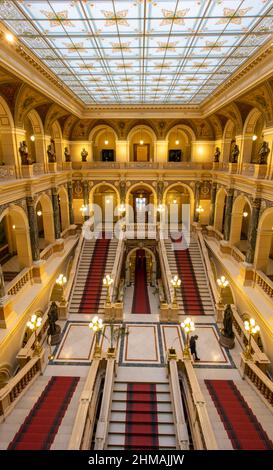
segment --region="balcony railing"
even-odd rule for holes
[[[11,165],[1,165],[0,168],[0,180],[15,179],[16,177],[16,173],[15,166]]]
[[[163,169],[186,170],[212,170],[212,162],[148,162],[72,162],[72,167],[74,170],[107,169],[150,169],[154,170]]]
[[[273,296],[273,282],[261,271],[256,271],[255,276],[255,281],[257,285],[261,287],[264,292],[270,297],[272,298]]]

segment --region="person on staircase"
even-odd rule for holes
[[[196,347],[196,342],[198,338],[198,335],[195,335],[190,338],[190,349],[191,353],[194,358],[195,361],[199,361],[200,359],[197,354]]]

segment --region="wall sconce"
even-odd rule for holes
[[[31,134],[30,139],[33,143],[35,141],[35,137],[36,136],[32,135]]]
[[[14,225],[12,225],[12,229],[15,230],[16,226]]]
[[[253,141],[256,141],[257,139],[257,135],[253,135],[252,138]]]
[[[243,212],[243,216],[245,219],[248,215],[248,212],[244,211],[246,212]]]
[[[40,210],[37,211],[37,216],[40,216],[38,217],[42,216],[42,211]]]

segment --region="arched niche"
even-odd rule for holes
[[[182,205],[190,205],[190,224],[193,220],[194,204],[194,194],[192,190],[188,185],[181,183],[174,183],[168,187],[165,191],[163,195],[163,207],[167,209],[168,223],[171,219],[169,214],[173,213],[175,217],[176,212],[178,216],[178,223],[180,224],[187,221],[182,218],[186,216],[188,212],[183,210],[183,215],[182,212]],[[165,220],[167,222],[166,217]]]
[[[10,110],[8,105],[4,99],[0,95],[0,165],[12,165],[16,167],[19,163],[17,151],[17,147],[13,131],[14,129],[14,121]]]
[[[45,158],[44,135],[44,130],[43,126],[42,121],[38,113],[34,108],[24,117],[24,126],[26,133],[26,140],[30,156],[33,163],[37,162],[37,163],[45,164]]]
[[[51,126],[51,138],[54,142],[55,148],[56,157],[56,161],[60,163],[64,161],[64,152],[62,138],[62,132],[61,127],[58,121],[59,120],[55,120]]]
[[[223,233],[224,227],[225,212],[226,208],[226,203],[227,193],[225,189],[224,188],[220,188],[217,193],[216,196],[215,205],[215,209],[214,228],[219,232]]]
[[[91,210],[94,211],[94,205],[97,205],[100,209],[102,218],[102,222],[111,223],[112,221],[115,222],[118,218],[117,209],[120,204],[120,199],[119,194],[116,187],[111,184],[106,182],[102,182],[94,186],[90,192],[89,199]],[[96,212],[94,212],[95,218],[96,216]]]
[[[157,266],[156,259],[154,252],[149,248],[145,246],[141,247],[136,247],[131,249],[128,253],[126,257],[125,268],[125,282],[127,287],[134,283],[135,277],[135,270],[136,256],[139,249],[144,250],[146,259],[147,282],[152,285],[156,285]]]
[[[45,194],[40,196],[36,202],[35,208],[37,220],[39,236],[40,248],[41,249],[45,248],[49,244],[54,243],[55,239],[54,220],[53,216],[53,212],[52,201],[48,195]]]
[[[154,161],[155,149],[156,136],[153,130],[149,126],[143,125],[139,125],[132,128],[128,135],[127,139],[129,144],[129,157],[131,161],[142,163]]]
[[[61,230],[62,232],[67,229],[70,225],[69,210],[69,206],[68,195],[66,189],[63,187],[61,187],[58,192],[58,200],[59,206],[60,222]]]
[[[157,197],[154,188],[150,185],[144,182],[140,182],[135,184],[131,186],[127,192],[126,197],[126,204],[131,208],[127,216],[127,222],[132,223],[149,223],[155,223],[156,219],[156,215]]]
[[[170,129],[166,137],[168,141],[168,161],[191,161],[191,142],[196,140],[195,135],[192,129],[187,126],[182,125],[178,125]]]
[[[235,246],[240,249],[241,252],[245,254],[248,248],[248,235],[251,219],[251,205],[248,199],[243,195],[239,195],[233,203],[232,214],[231,219],[230,240],[230,244]]]
[[[92,142],[93,158],[94,161],[116,161],[116,144],[117,136],[114,130],[109,126],[105,125],[101,125],[95,127],[91,132],[89,138]]]
[[[229,119],[226,124],[224,129],[223,136],[223,149],[221,157],[223,158],[220,160],[226,163],[229,162],[230,158],[232,144],[236,139],[235,140],[236,134],[236,128],[235,123],[231,120]]]
[[[257,231],[256,247],[255,251],[254,264],[257,270],[260,270],[273,279],[273,208],[267,208],[263,213],[260,218],[260,219]]]
[[[30,240],[28,219],[24,211],[21,207],[14,204],[11,204],[9,208],[5,209],[2,213],[0,219],[0,260],[4,276],[6,282],[10,282],[23,268],[28,267],[32,264],[32,257]]]

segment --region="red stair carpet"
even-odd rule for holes
[[[125,449],[144,450],[159,449],[158,430],[157,405],[156,384],[146,383],[127,383],[127,400],[126,417],[125,440]]]
[[[148,294],[147,283],[146,261],[145,250],[139,249],[136,253],[135,275],[134,296],[133,298],[132,313],[141,314],[151,314]]]
[[[102,287],[102,283],[105,270],[105,266],[107,258],[110,241],[110,238],[106,239],[104,233],[102,233],[102,238],[98,238],[96,241],[86,281],[85,286],[84,292],[80,304],[78,313],[96,314],[98,310]]]
[[[51,446],[70,402],[79,380],[79,377],[52,377],[17,433],[12,441],[9,445],[8,450],[49,450]]]
[[[234,449],[247,450],[273,450],[273,444],[270,440],[250,408],[232,380],[204,380],[223,423]]]
[[[174,250],[175,255],[178,273],[181,280],[181,287],[182,297],[185,313],[187,315],[204,315],[204,311],[195,275],[189,251],[189,249],[182,250]],[[174,246],[175,244],[175,240],[172,239]],[[181,242],[181,238],[176,241]]]

